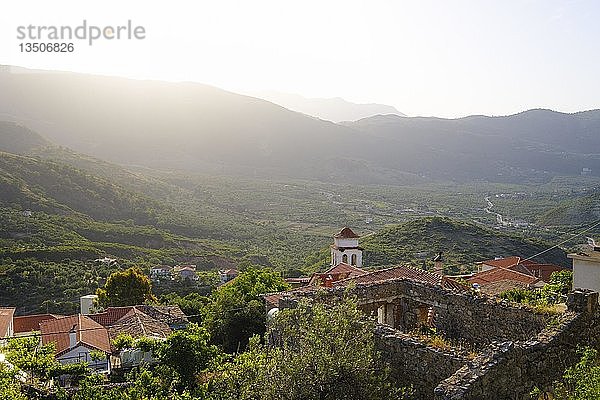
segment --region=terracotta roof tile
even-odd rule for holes
[[[494,282],[510,280],[511,281],[520,282],[526,285],[533,285],[538,283],[540,279],[528,274],[523,273],[506,268],[494,268],[494,269],[477,273],[466,281],[472,284],[476,283],[482,286]]]
[[[13,320],[14,324],[14,333],[26,333],[40,330],[40,323],[45,321],[57,319],[63,317],[62,315],[46,314],[34,314],[36,315],[15,316]]]
[[[123,307],[108,307],[105,311],[100,313],[90,314],[87,316],[101,325],[106,327],[110,326],[116,322],[129,312],[134,306],[125,306]]]
[[[110,338],[113,339],[122,333],[130,335],[135,338],[144,337],[167,338],[172,331],[165,322],[157,320],[144,313],[137,308],[133,308],[132,310],[110,327],[108,329]]]
[[[550,282],[550,278],[552,273],[561,271],[567,269],[567,268],[552,264],[542,264],[534,263],[526,266],[525,267],[531,275],[541,278],[545,282]]]
[[[81,314],[50,320],[40,323],[40,327],[43,345],[51,342],[55,343],[57,357],[70,350],[69,332],[73,327],[76,331],[76,342],[92,349],[100,350],[109,353],[111,348],[107,329],[90,318]]]
[[[342,238],[346,239],[355,238],[359,238],[359,236],[350,229],[351,228],[345,227],[339,232],[334,235],[335,238]]]
[[[312,275],[309,281],[309,285],[321,285],[325,286],[329,285],[333,282],[349,278],[353,278],[367,273],[369,272],[345,263],[341,263],[333,267],[322,273],[316,273]]]

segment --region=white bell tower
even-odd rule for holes
[[[331,266],[334,267],[342,263],[350,265],[358,268],[362,268],[362,248],[358,247],[359,236],[353,232],[350,228],[345,227],[338,233],[334,235],[334,243],[331,247]]]

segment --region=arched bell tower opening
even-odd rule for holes
[[[334,235],[334,243],[331,247],[331,266],[334,267],[341,263],[348,264],[358,268],[362,268],[362,248],[358,247],[359,236],[346,226],[341,231]]]

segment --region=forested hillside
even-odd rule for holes
[[[551,243],[503,233],[470,223],[443,217],[428,217],[414,220],[398,225],[390,225],[373,234],[365,236],[360,242],[360,246],[364,248],[363,265],[367,268],[380,268],[400,264],[408,264],[425,268],[433,268],[433,259],[440,251],[444,254],[446,273],[465,273],[473,271],[476,262],[498,257],[519,256],[525,258],[538,253],[550,247]],[[565,251],[557,248],[534,259],[535,261],[553,263],[564,266],[570,266],[570,260],[567,259]],[[310,259],[312,269],[324,269],[329,260],[329,249],[327,247]]]
[[[539,221],[542,225],[557,225],[568,226],[587,225],[595,221],[600,220],[600,191],[589,195],[563,201],[562,203],[542,216]]]

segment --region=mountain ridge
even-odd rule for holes
[[[198,171],[227,175],[366,184],[404,184],[415,180],[465,181],[482,179],[494,182],[546,182],[556,175],[577,175],[586,167],[596,176],[600,172],[600,129],[600,111],[586,111],[570,114],[544,110],[532,110],[504,117],[471,116],[458,119],[376,116],[349,123],[336,124],[303,115],[267,101],[222,90],[208,85],[137,80],[70,73],[56,74],[49,73],[13,74],[0,71],[0,111],[62,146],[122,165],[139,165],[152,168]]]

